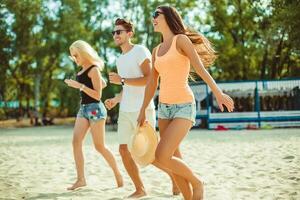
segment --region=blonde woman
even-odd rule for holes
[[[107,148],[104,143],[105,139],[105,123],[107,112],[104,105],[101,101],[102,89],[105,84],[103,83],[100,72],[103,67],[103,62],[94,49],[86,42],[81,40],[77,40],[69,48],[72,60],[79,66],[81,67],[81,70],[77,73],[76,80],[66,79],[65,83],[70,87],[80,90],[81,101],[79,110],[76,118],[73,135],[73,150],[77,173],[77,181],[67,190],[73,190],[77,188],[85,186],[86,182],[84,172],[84,159],[82,149],[82,144],[85,136],[90,128],[95,148],[104,158],[112,169],[114,173],[118,187],[123,187],[123,180],[113,155]]]

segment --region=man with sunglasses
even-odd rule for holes
[[[146,195],[145,189],[140,177],[138,168],[131,155],[128,149],[129,142],[136,129],[138,114],[142,104],[144,96],[145,87],[151,72],[151,52],[144,46],[131,43],[131,39],[134,34],[134,28],[131,22],[124,19],[117,19],[115,22],[115,27],[112,33],[115,44],[121,48],[122,53],[118,58],[116,62],[118,73],[110,73],[109,76],[110,83],[122,85],[123,89],[120,94],[116,95],[114,98],[108,99],[105,102],[106,108],[110,110],[120,102],[118,125],[118,129],[119,151],[124,165],[127,172],[135,185],[136,191],[128,197],[138,198]],[[156,123],[155,107],[152,100],[147,110],[147,120],[154,128]]]
[[[118,131],[119,149],[122,160],[126,170],[135,185],[136,191],[128,197],[134,198],[138,198],[146,195],[145,189],[140,177],[138,168],[131,155],[128,149],[129,141],[136,130],[138,114],[141,108],[144,97],[145,87],[150,76],[151,70],[151,61],[152,59],[150,51],[144,46],[131,43],[131,39],[134,33],[134,29],[132,23],[123,19],[117,19],[115,22],[115,27],[112,33],[115,43],[115,44],[121,48],[122,52],[121,56],[116,61],[118,73],[109,73],[109,81],[114,84],[118,84],[123,86],[121,93],[112,98],[105,101],[106,108],[110,110],[120,102],[118,125]],[[155,107],[152,99],[146,111],[146,119],[154,128],[156,123]],[[173,195],[179,195],[179,190],[171,174],[164,169],[163,170],[171,177],[173,185]]]

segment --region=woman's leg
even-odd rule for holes
[[[172,173],[180,176],[190,182],[193,188],[193,200],[199,200],[203,199],[203,189],[201,181],[197,178],[188,166],[180,159],[173,156],[174,152],[179,146],[184,137],[186,136],[192,126],[192,122],[189,120],[180,118],[176,118],[172,120],[172,121],[164,131],[157,148],[156,153],[156,161],[165,167],[169,169]]]
[[[84,173],[84,159],[82,149],[82,143],[87,132],[89,128],[89,123],[87,119],[83,118],[79,118],[77,117],[76,119],[74,128],[73,133],[73,142],[72,140],[73,148],[73,152],[76,166],[77,174],[77,180],[72,186],[67,189],[69,190],[73,190],[79,187],[82,187],[86,185],[86,183]]]
[[[180,176],[177,175],[172,173],[170,170],[166,169],[161,169],[164,170],[170,176],[172,181],[173,187],[173,195],[178,195],[180,192],[181,191],[185,199],[191,199],[192,195],[191,187],[190,186],[189,182]],[[171,122],[173,120],[163,119],[158,119],[158,123],[160,135],[160,137],[163,137],[165,131],[168,126]],[[182,159],[181,153],[178,146],[173,155],[174,156],[179,158]],[[156,166],[160,168],[162,166]]]
[[[123,186],[123,181],[122,176],[117,166],[116,161],[113,155],[110,151],[105,145],[105,120],[100,120],[96,122],[91,122],[91,126],[90,124],[92,136],[95,147],[98,152],[101,153],[104,158],[112,169],[114,173],[117,183],[118,188]]]

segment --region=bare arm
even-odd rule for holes
[[[103,89],[107,86],[106,82],[103,78],[102,76],[101,78],[102,85],[102,89]]]
[[[122,98],[123,90],[121,92],[117,94],[114,98],[118,104],[119,103],[120,103]]]
[[[97,100],[100,100],[102,95],[102,80],[100,72],[98,68],[94,67],[95,68],[92,68],[88,74],[88,75],[91,79],[93,86],[94,89],[88,88],[89,87],[84,87],[82,91],[84,92],[91,97]]]
[[[91,78],[93,86],[94,89],[89,88],[83,84],[82,84],[77,81],[70,79],[65,79],[64,82],[70,87],[72,87],[76,89],[80,89],[81,88],[83,92],[84,92],[91,97],[97,100],[99,100],[101,99],[102,91],[102,85],[101,76],[100,72],[98,68],[93,68],[88,74],[89,77]]]
[[[149,80],[146,86],[145,91],[143,103],[137,120],[137,124],[138,126],[142,126],[144,123],[146,119],[145,111],[154,95],[155,95],[155,92],[158,86],[159,73],[156,70],[154,66],[155,58],[155,54],[156,48],[155,48],[152,53],[152,69]]]
[[[143,63],[140,66],[141,70],[143,74],[143,77],[137,78],[126,78],[124,82],[125,84],[135,86],[145,86],[147,83],[151,73],[151,63],[149,59],[145,59]]]
[[[205,68],[194,47],[192,43],[188,37],[184,35],[179,35],[177,41],[177,46],[190,60],[191,64],[198,75],[202,78],[204,82],[206,82],[213,92],[215,94],[222,92],[215,82],[214,80]]]
[[[158,81],[159,75],[154,66],[155,58],[155,54],[156,48],[154,48],[152,54],[152,70],[150,74],[149,80],[146,86],[145,91],[144,100],[142,105],[141,110],[145,110],[148,106],[151,100],[155,94],[155,92],[158,86]]]
[[[147,83],[151,73],[151,63],[149,59],[145,59],[143,63],[140,66],[143,76],[144,77],[132,78],[126,78],[124,81],[124,82],[126,85],[137,86],[145,86]],[[121,78],[123,78],[116,73],[110,73],[109,76],[110,82],[116,84],[121,84]]]
[[[106,99],[104,103],[107,109],[110,110],[115,107],[118,103],[120,103],[122,98],[123,90],[121,92],[114,97],[112,98]]]
[[[223,104],[227,107],[229,111],[233,111],[233,100],[227,95],[223,94],[222,90],[219,88],[214,80],[205,68],[190,39],[185,35],[180,34],[178,37],[177,42],[177,46],[179,49],[179,51],[186,55],[190,60],[191,64],[196,72],[202,79],[203,81],[207,83],[216,97],[217,100],[220,108],[223,112]]]

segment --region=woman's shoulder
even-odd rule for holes
[[[177,37],[177,41],[180,42],[185,42],[190,41],[190,40],[187,35],[183,34],[177,34],[176,37]]]
[[[190,39],[187,35],[183,34],[178,34],[177,36],[176,45],[177,49],[183,49],[181,50],[192,47],[193,44],[192,43]]]
[[[89,77],[90,76],[94,74],[100,74],[100,70],[101,71],[99,66],[95,65],[93,66],[92,66],[88,73]]]

